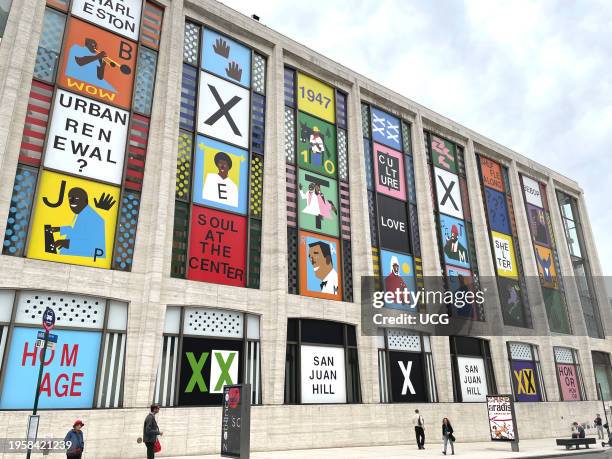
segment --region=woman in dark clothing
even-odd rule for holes
[[[67,458],[74,459],[81,459],[84,447],[83,433],[81,429],[85,424],[80,420],[76,420],[73,425],[73,429],[68,432],[64,439],[64,442],[70,442],[70,446],[67,449],[66,454]]]
[[[453,435],[453,429],[449,419],[445,417],[442,421],[442,431],[444,442],[444,447],[443,454],[446,455],[447,449],[447,445],[450,441],[451,451],[454,456],[454,443],[455,439]]]

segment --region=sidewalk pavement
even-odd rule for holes
[[[596,458],[612,458],[612,448],[602,448],[600,439],[588,449],[582,448],[577,451],[573,449],[568,451],[563,447],[557,447],[554,438],[544,438],[546,439],[520,440],[520,452],[512,453],[510,443],[500,442],[489,442],[455,443],[455,457],[461,457],[473,459],[537,458],[583,455],[587,459],[594,453]],[[442,442],[430,442],[425,445],[425,450],[418,451],[416,444],[403,445],[342,448],[257,452],[251,453],[251,459],[369,459],[374,458],[397,459],[442,457]],[[221,455],[201,455],[197,456],[165,457],[165,459],[219,459]],[[450,457],[450,446],[447,452]]]

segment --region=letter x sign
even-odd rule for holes
[[[457,175],[434,166],[434,171],[436,187],[436,191],[439,211],[446,214],[459,219],[463,219],[463,213],[460,188],[459,183],[459,179]]]
[[[245,148],[249,147],[249,117],[250,95],[249,90],[202,71],[199,86],[198,131],[207,136]]]

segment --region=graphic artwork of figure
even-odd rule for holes
[[[399,262],[398,257],[392,255],[390,262],[390,271],[389,275],[385,277],[385,290],[388,291],[394,292],[398,290],[402,291],[407,290],[407,285],[399,274]]]
[[[553,278],[551,270],[552,258],[550,252],[545,260],[540,256],[539,250],[536,250],[536,257],[538,262],[542,269],[543,276],[545,281],[551,283],[553,282]]]
[[[451,228],[451,236],[447,237],[444,248],[444,252],[446,256],[450,259],[458,261],[465,263],[467,262],[467,252],[465,247],[461,243],[458,239],[459,231],[457,225],[453,224]]]
[[[328,219],[332,218],[331,212],[337,215],[337,209],[332,201],[327,200],[321,191],[321,187],[319,183],[311,182],[308,187],[308,191],[304,192],[301,183],[299,186],[299,190],[300,198],[306,200],[306,206],[303,210],[304,213],[315,216],[316,228],[321,229],[322,222],[323,218]]]
[[[536,209],[532,209],[532,214],[531,218],[534,226],[535,239],[540,242],[548,243],[548,234],[546,226],[545,218],[544,217],[544,213]]]
[[[224,152],[219,152],[215,154],[214,161],[219,173],[207,173],[203,189],[202,197],[207,200],[235,207],[238,207],[238,188],[228,175],[232,167],[232,161],[229,155]]]
[[[45,224],[45,251],[49,253],[57,253],[57,249],[60,249],[60,255],[91,257],[95,259],[106,258],[105,221],[89,204],[87,192],[81,188],[75,187],[68,192],[68,200],[70,209],[75,215],[72,224],[58,227]],[[99,209],[107,211],[111,209],[116,202],[110,195],[103,193],[99,200],[94,199],[95,206]],[[50,207],[59,207],[63,200],[65,181],[60,191],[60,197],[57,203],[53,203]],[[57,232],[66,238],[54,240],[53,233]],[[49,205],[48,201],[44,198],[45,203]]]
[[[519,295],[519,287],[515,285],[509,285],[507,291],[508,296],[507,298],[508,314],[513,317],[520,315],[519,311],[521,302]]]
[[[329,156],[324,142],[325,136],[320,131],[319,127],[315,126],[310,129],[305,123],[301,123],[301,131],[300,136],[303,143],[308,142],[308,158],[307,162],[316,167],[322,167],[324,157]]]
[[[458,311],[458,315],[466,317],[472,317],[473,309],[473,305],[466,300],[464,306],[455,306]],[[458,274],[457,277],[458,287],[454,292],[463,292],[464,295],[470,291],[470,287],[466,283],[465,278],[462,274]]]
[[[69,76],[90,84],[106,89],[113,92],[116,92],[115,88],[104,79],[104,76],[108,60],[106,52],[97,50],[97,42],[91,38],[85,38],[85,47],[75,44],[70,48],[68,60],[65,73]]]
[[[322,241],[317,241],[309,244],[309,254],[308,254],[315,276],[321,281],[320,284],[321,293],[324,293],[336,295],[338,294],[338,273],[334,268],[331,253],[331,249],[330,244]]]

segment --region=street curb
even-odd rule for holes
[[[609,454],[611,450],[607,449],[585,449],[582,451],[566,452],[562,452],[551,454],[546,455],[528,456],[524,459],[546,459],[562,457],[571,457],[581,455],[595,454],[602,453],[606,453],[607,451]]]

